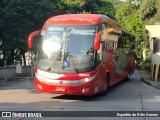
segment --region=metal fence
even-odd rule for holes
[[[0,67],[0,79],[4,79],[15,78],[33,78],[34,76],[34,67],[32,66],[15,66],[13,67]]]

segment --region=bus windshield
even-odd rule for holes
[[[97,26],[90,26],[84,25],[86,26],[79,25],[73,26],[59,25],[46,25],[46,30],[43,34],[42,39],[38,46],[37,59],[37,65],[38,69],[44,70],[49,72],[60,73],[75,73],[91,71],[93,69],[94,65],[94,58],[95,54],[93,48],[94,43],[95,35],[97,31]]]

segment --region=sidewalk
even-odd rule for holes
[[[25,77],[23,78],[16,78],[4,79],[0,79],[0,90],[11,89],[34,89],[34,78],[29,78]]]
[[[155,87],[160,89],[160,81],[153,81],[151,78],[151,73],[147,73],[140,71],[141,77],[142,77],[142,81],[146,82],[146,83],[151,85]]]

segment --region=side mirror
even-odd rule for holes
[[[33,38],[37,35],[41,34],[41,30],[37,31],[35,31],[30,34],[28,38],[28,48],[32,48],[33,44]]]
[[[94,43],[94,48],[95,52],[97,50],[99,50],[100,46],[101,36],[101,32],[98,32],[96,35]]]

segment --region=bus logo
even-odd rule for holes
[[[59,84],[63,84],[63,81],[59,81]]]

